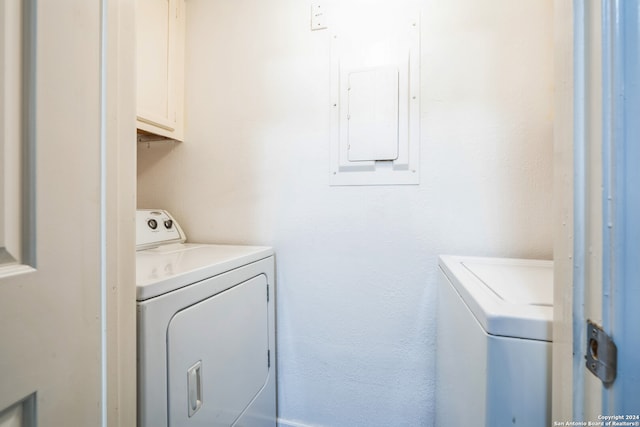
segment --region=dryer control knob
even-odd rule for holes
[[[155,230],[157,228],[158,224],[156,220],[154,219],[149,219],[147,222],[148,226],[153,230]]]
[[[171,229],[173,225],[173,221],[170,219],[168,219],[164,221],[164,225],[166,229]]]

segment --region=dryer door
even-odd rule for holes
[[[178,312],[169,323],[167,335],[169,427],[196,426],[231,426],[266,383],[269,371],[268,360],[268,320],[267,281],[265,275],[260,275]]]

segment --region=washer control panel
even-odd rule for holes
[[[164,210],[157,210],[141,209],[136,211],[136,250],[147,249],[170,243],[185,243],[186,237],[178,224],[168,212]]]

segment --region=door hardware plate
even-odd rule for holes
[[[587,334],[586,363],[587,369],[600,379],[607,386],[613,383],[616,377],[617,363],[617,348],[614,342],[605,332],[601,327],[587,319]]]

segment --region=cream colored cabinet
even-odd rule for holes
[[[184,90],[184,44],[185,22],[185,0],[137,0],[137,126],[139,131],[182,141],[184,131],[183,109]]]

